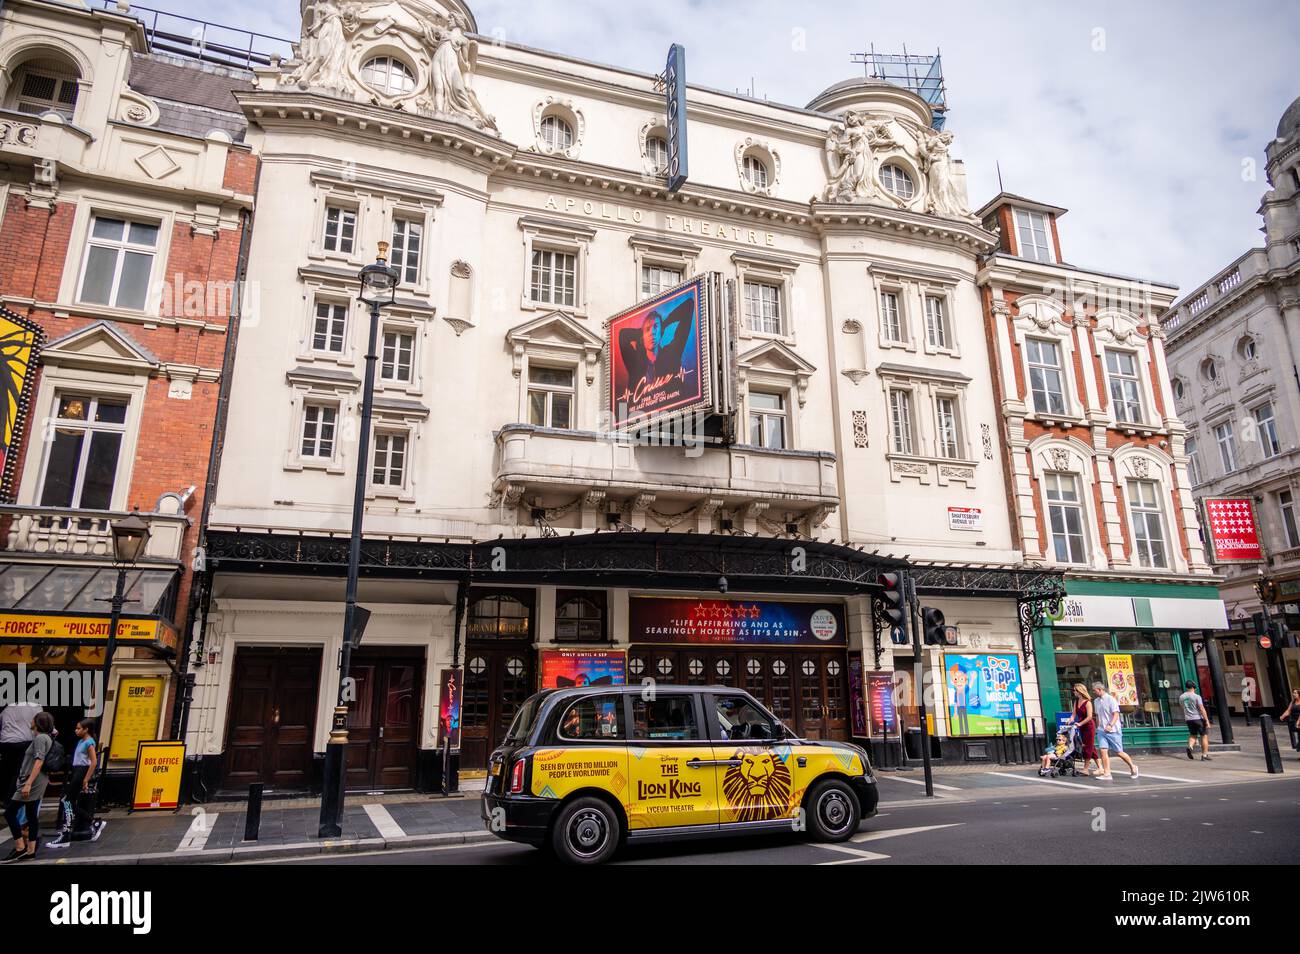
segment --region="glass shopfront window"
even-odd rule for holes
[[[1181,728],[1182,720],[1177,699],[1182,690],[1178,643],[1173,632],[1148,630],[1088,631],[1059,630],[1052,633],[1052,643],[1055,648],[1059,711],[1073,710],[1073,685],[1083,683],[1092,692],[1092,683],[1101,682],[1121,699],[1121,715],[1124,728]]]

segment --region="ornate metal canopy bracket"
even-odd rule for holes
[[[1065,595],[1063,580],[1059,577],[1036,580],[1037,585],[1031,590],[1024,592],[1017,600],[1017,613],[1019,624],[1023,656],[1027,666],[1032,666],[1034,649],[1033,640],[1034,630],[1044,625],[1048,617],[1060,618],[1062,600]]]

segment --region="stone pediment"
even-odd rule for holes
[[[596,365],[604,348],[604,339],[596,335],[574,318],[561,312],[550,312],[514,327],[505,334],[513,356],[513,373],[517,377],[522,373],[524,355],[532,352],[543,355],[563,355],[582,358],[586,366],[586,375],[589,385],[594,379]]]
[[[160,363],[157,358],[118,328],[106,321],[101,320],[69,333],[49,343],[42,352],[41,361],[45,365],[88,368],[119,373],[144,374],[156,372]]]
[[[782,342],[773,340],[764,343],[740,355],[739,362],[743,367],[752,370],[770,370],[806,376],[815,372],[816,368]]]

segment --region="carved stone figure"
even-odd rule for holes
[[[305,27],[299,51],[301,65],[285,78],[286,83],[296,84],[304,89],[313,86],[345,92],[350,88],[347,72],[348,47],[344,29],[344,10],[336,0],[318,0],[308,8],[307,20],[311,25]]]
[[[464,35],[466,26],[461,17],[454,15],[446,25],[430,24],[426,29],[426,39],[435,50],[430,72],[430,83],[433,111],[437,114],[461,115],[469,119],[477,126],[496,131],[497,127],[493,117],[484,110],[471,85],[473,74],[477,61],[478,43]]]
[[[952,133],[935,131],[926,129],[917,138],[921,168],[927,179],[926,212],[947,217],[968,217],[970,212],[956,178],[956,171],[950,153],[950,148],[953,138]]]
[[[871,121],[862,113],[850,111],[845,114],[843,122],[833,124],[825,144],[830,174],[823,196],[825,201],[840,202],[854,202],[870,200],[876,193],[873,174],[873,149],[878,146],[893,146],[894,140],[887,121]]]

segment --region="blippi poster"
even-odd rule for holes
[[[672,289],[608,320],[607,326],[609,362],[609,409],[615,429],[648,422],[656,416],[699,409],[711,403],[707,356],[707,322],[704,318],[706,276],[702,276],[683,286]]]
[[[945,686],[951,736],[1000,735],[1004,720],[1020,720],[1024,715],[1023,688],[1018,658],[1013,654],[944,654]]]

